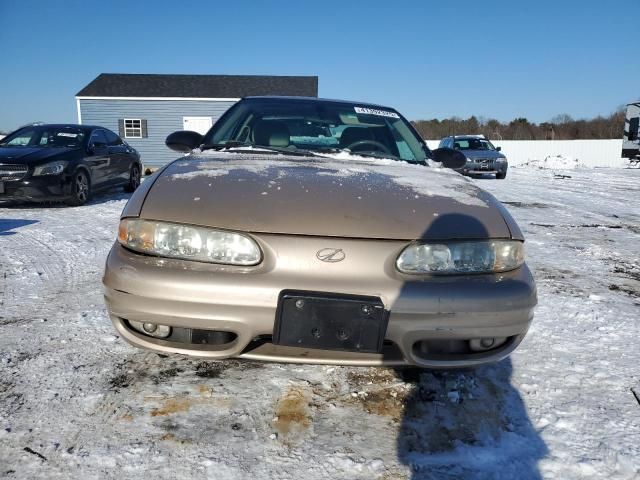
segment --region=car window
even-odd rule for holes
[[[108,144],[107,139],[104,134],[103,130],[94,130],[91,134],[90,140],[89,143],[90,145],[94,145],[95,143]]]
[[[250,145],[265,146],[294,151],[301,149],[314,151],[331,150],[348,150],[353,153],[360,153],[412,161],[425,161],[426,155],[422,141],[415,133],[407,121],[392,109],[380,107],[367,107],[347,102],[315,101],[296,100],[292,101],[279,101],[271,99],[253,99],[239,102],[220,119],[205,136],[204,143],[214,145],[230,142],[241,142]]]
[[[108,145],[113,146],[115,146],[123,144],[123,142],[118,135],[117,136],[114,132],[105,129],[103,131],[106,137]]]
[[[451,148],[452,144],[452,142],[450,138],[446,138],[442,140],[439,145],[439,148]]]
[[[81,146],[84,138],[84,133],[79,129],[72,126],[44,126],[30,127],[21,129],[5,138],[0,141],[0,146],[22,146],[45,147],[77,148]]]
[[[23,129],[17,133],[9,139],[4,141],[3,144],[13,146],[21,146],[28,145],[36,135],[36,130],[31,130]]]
[[[465,150],[495,150],[495,147],[488,140],[484,139],[476,138],[466,139],[456,138],[454,144],[454,149]]]

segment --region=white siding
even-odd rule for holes
[[[183,116],[194,116],[198,117],[211,116],[214,123],[235,101],[203,100],[153,100],[109,99],[79,99],[79,110],[81,114],[81,120],[83,124],[104,126],[118,133],[118,120],[126,118],[147,119],[148,138],[130,138],[125,140],[140,152],[144,166],[159,166],[179,157],[180,153],[168,149],[165,144],[166,137],[172,132],[183,129]]]
[[[502,151],[509,161],[509,165],[514,166],[536,159],[541,160],[547,157],[560,155],[578,159],[583,164],[589,167],[621,167],[629,164],[626,159],[621,158],[622,140],[618,139],[609,140],[506,140],[502,141],[491,140],[494,145],[502,147]],[[427,140],[429,148],[434,149],[438,147],[439,140]]]

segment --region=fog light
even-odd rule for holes
[[[143,326],[144,331],[150,334],[154,333],[157,329],[157,325],[152,323],[144,323]]]
[[[493,338],[485,338],[473,339],[469,340],[469,346],[471,350],[476,351],[484,351],[496,348],[505,343],[507,339],[504,337],[499,337]]]
[[[132,328],[142,333],[153,337],[160,338],[165,338],[169,336],[171,332],[171,327],[169,326],[156,324],[148,322],[143,323],[141,322],[129,320],[129,323]]]

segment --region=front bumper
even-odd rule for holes
[[[29,176],[21,180],[3,181],[0,180],[4,187],[0,189],[0,202],[25,201],[58,201],[66,199],[70,196],[70,181],[66,175],[47,175],[43,176]]]
[[[486,162],[488,163],[468,161],[465,166],[457,170],[461,173],[465,175],[499,174],[506,173],[508,168],[508,162]]]
[[[528,330],[537,300],[534,281],[527,266],[503,274],[428,278],[400,274],[394,267],[395,259],[406,243],[400,242],[312,238],[299,237],[294,244],[289,236],[261,235],[258,239],[265,254],[265,261],[257,267],[234,267],[166,259],[136,254],[115,243],[108,257],[104,278],[105,298],[111,318],[120,335],[133,345],[157,351],[179,353],[212,358],[239,357],[260,360],[306,363],[358,365],[415,365],[435,368],[471,366],[501,360],[516,348]],[[383,353],[377,354],[350,353],[276,346],[268,340],[273,333],[278,297],[281,291],[291,289],[378,296],[390,312]],[[237,336],[232,342],[221,345],[201,345],[156,339],[138,332],[129,326],[128,321],[149,322],[177,327],[232,332]],[[496,349],[474,354],[431,355],[419,349],[420,341],[431,340],[454,341],[497,337],[507,338],[506,342]],[[339,244],[347,254],[347,260],[329,265],[315,259],[315,253],[328,245]],[[367,262],[369,258],[387,258],[382,264]]]

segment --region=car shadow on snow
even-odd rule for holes
[[[502,478],[537,479],[542,478],[537,466],[538,461],[548,454],[547,446],[528,418],[527,410],[517,389],[511,385],[512,365],[510,358],[496,364],[480,367],[474,370],[452,371],[433,371],[399,370],[398,375],[414,385],[411,392],[404,400],[404,408],[397,443],[398,461],[410,467],[413,480],[437,478]]]
[[[29,225],[33,224],[38,223],[38,220],[18,219],[0,219],[0,236],[6,236],[15,235],[17,232],[13,230]]]
[[[512,361],[508,358],[500,362],[471,369],[445,370],[396,369],[396,375],[413,386],[404,398],[397,443],[397,459],[411,469],[413,480],[440,478],[501,478],[540,479],[541,475],[537,467],[538,461],[548,454],[547,446],[529,419],[526,407],[518,391],[511,383]],[[425,230],[422,239],[457,238],[482,239],[496,229],[485,225],[474,216],[456,213],[439,215]],[[404,298],[405,304],[392,306],[391,311],[411,310],[411,299],[420,287],[418,280],[404,283],[398,298]]]

